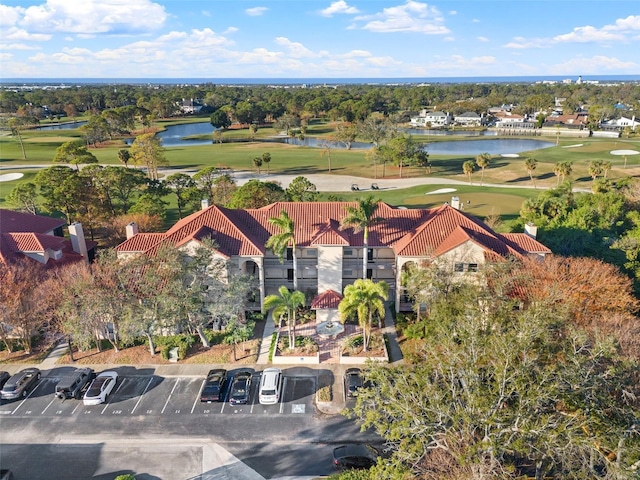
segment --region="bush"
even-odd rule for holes
[[[318,401],[323,402],[331,402],[332,400],[332,389],[330,385],[323,387],[319,389],[317,395]]]
[[[130,474],[123,474],[125,475],[120,475],[115,478],[114,480],[136,480],[134,475]]]
[[[268,357],[269,362],[272,362],[273,357],[277,345],[277,341],[276,341],[278,333],[276,332],[275,331],[272,335],[272,337],[269,352],[269,359]]]
[[[312,337],[306,336],[296,336],[295,341],[295,348],[302,351],[301,353],[317,353],[318,349],[318,345]],[[289,337],[283,334],[280,338],[278,347],[283,351],[289,349]]]
[[[186,358],[188,351],[196,342],[196,338],[194,335],[184,334],[180,334],[178,335],[154,337],[154,341],[158,347],[160,347],[162,358],[166,360],[169,359],[169,353],[171,349],[178,348],[178,359],[182,360],[182,359]]]

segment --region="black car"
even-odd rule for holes
[[[354,469],[367,469],[373,466],[377,463],[377,454],[371,447],[361,444],[356,444],[337,447],[333,451],[333,467],[339,470]]]
[[[209,371],[201,392],[200,398],[201,402],[217,402],[221,400],[221,395],[222,389],[227,379],[227,371],[223,369],[214,369]]]
[[[55,388],[55,396],[60,399],[69,399],[73,398],[78,399],[82,398],[82,392],[95,376],[94,371],[90,368],[84,368],[80,369],[77,369],[61,378]]]
[[[251,384],[252,372],[248,371],[241,371],[234,375],[234,376],[229,397],[229,401],[232,405],[243,404],[247,404],[249,399],[250,390]]]
[[[27,368],[15,374],[8,379],[0,392],[0,398],[7,400],[12,400],[27,396],[36,386],[41,376],[40,370],[36,368]]]
[[[0,390],[11,376],[8,372],[4,371],[0,371]]]
[[[357,395],[357,391],[363,386],[362,374],[361,369],[357,368],[350,368],[346,370],[344,377],[345,390],[347,397],[352,397]]]

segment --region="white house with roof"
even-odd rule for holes
[[[460,115],[456,115],[454,118],[454,123],[458,125],[465,126],[481,126],[483,121],[483,116],[479,115],[475,112],[466,112]]]
[[[435,128],[444,127],[450,125],[453,120],[453,116],[449,113],[438,111],[428,112],[423,109],[417,117],[412,117],[410,121],[412,127]]]
[[[257,209],[230,209],[214,205],[205,207],[181,220],[165,233],[139,233],[133,224],[129,227],[126,240],[116,248],[120,257],[153,253],[163,243],[186,249],[201,243],[206,238],[211,238],[216,245],[216,256],[226,262],[229,273],[237,272],[252,274],[257,281],[259,293],[252,308],[261,310],[265,296],[275,293],[282,284],[292,289],[295,276],[299,290],[304,292],[310,304],[316,308],[331,308],[337,305],[345,287],[361,277],[364,251],[363,234],[350,227],[342,227],[340,222],[346,215],[345,206],[357,207],[357,202],[279,202]],[[454,272],[461,274],[477,272],[486,261],[509,257],[542,256],[550,253],[549,249],[540,243],[529,233],[502,234],[495,232],[477,219],[458,210],[459,200],[454,196],[452,204],[430,209],[400,209],[379,201],[375,215],[385,220],[370,227],[367,252],[367,277],[375,281],[383,280],[390,285],[390,298],[395,300],[397,310],[410,310],[412,306],[404,296],[401,280],[404,270],[439,258]],[[280,232],[269,222],[269,218],[280,217],[282,210],[288,214],[295,226],[297,270],[293,270],[293,251],[289,248],[284,263],[264,245],[271,236]]]

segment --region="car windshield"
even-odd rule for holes
[[[87,392],[87,397],[97,396],[100,394],[102,386],[107,380],[106,378],[101,378],[96,380],[95,380]]]
[[[239,387],[238,389],[237,387],[233,393],[234,398],[235,397],[242,397],[246,393],[246,389],[243,387]]]
[[[276,391],[274,390],[263,390],[263,392],[262,392],[264,396],[268,396],[275,395]]]

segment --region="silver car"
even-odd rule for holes
[[[8,379],[0,392],[0,398],[6,400],[14,400],[20,398],[25,398],[36,386],[41,376],[40,370],[36,368],[27,368],[15,374]]]

